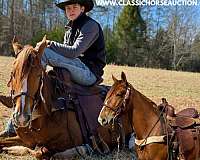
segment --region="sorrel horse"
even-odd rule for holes
[[[178,158],[171,158],[168,151],[168,147],[167,142],[169,141],[165,139],[167,134],[166,122],[164,118],[163,110],[161,111],[155,103],[135,89],[133,87],[130,83],[127,82],[126,75],[122,72],[121,76],[121,80],[117,80],[113,75],[114,84],[113,85],[107,94],[106,98],[104,102],[104,105],[99,115],[98,121],[103,127],[110,123],[113,123],[117,118],[121,118],[122,124],[126,134],[131,132],[131,130],[134,130],[136,137],[136,150],[138,159],[143,160],[165,160],[172,159],[174,160]],[[192,143],[191,150],[185,156],[187,160],[197,160],[199,157],[199,151],[198,147],[196,148],[194,143]],[[200,146],[197,143],[196,146]]]
[[[51,155],[57,152],[61,152],[73,147],[79,146],[83,144],[83,140],[81,131],[80,126],[74,111],[66,110],[68,111],[59,111],[51,112],[52,102],[53,95],[55,87],[52,83],[52,81],[44,70],[41,64],[41,58],[45,48],[47,46],[46,41],[46,35],[36,48],[29,45],[23,47],[23,46],[18,43],[16,39],[13,40],[13,47],[16,55],[16,59],[14,60],[13,67],[9,84],[12,90],[13,100],[15,104],[15,108],[13,116],[13,121],[16,127],[16,132],[18,136],[13,138],[9,138],[0,141],[0,146],[10,146],[18,144],[23,146],[28,147],[26,151],[30,153],[40,159],[46,154],[50,154]],[[112,142],[111,140],[110,133],[104,127],[100,127],[96,129],[105,142],[110,146]],[[41,147],[41,152],[34,152],[33,150],[36,146]],[[6,148],[7,152],[8,151],[16,149],[16,146],[10,149]],[[10,151],[13,152],[17,151]]]

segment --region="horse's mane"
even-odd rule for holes
[[[27,46],[24,46],[23,50],[21,51],[20,52],[15,60],[13,64],[13,68],[12,73],[15,74],[17,73],[21,80],[23,80],[25,78],[29,71],[31,67],[32,56],[35,56],[35,51],[33,47],[29,45],[25,45]]]
[[[141,96],[148,102],[152,104],[153,106],[157,106],[157,104],[153,101],[147,97],[137,90],[130,84],[130,85],[134,91],[135,92],[136,92]]]

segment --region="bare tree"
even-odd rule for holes
[[[195,23],[194,24],[196,16],[197,17],[196,13],[193,8],[190,8],[186,6],[179,7],[175,6],[177,7],[170,8],[168,17],[170,17],[169,21],[168,30],[168,35],[171,39],[172,41],[171,46],[172,44],[172,51],[173,55],[172,66],[174,69],[178,69],[178,68],[184,59],[190,56],[191,52],[191,45],[197,32],[197,27]]]

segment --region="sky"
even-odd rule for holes
[[[103,13],[97,11],[99,10],[95,7],[93,12],[92,17],[98,21],[103,27],[108,24],[112,29],[112,27],[114,22],[113,19],[117,20],[116,19],[116,17],[119,16],[120,12],[122,11],[123,7],[115,6],[109,6],[109,8],[107,12],[103,12]],[[190,19],[200,27],[200,6],[192,6],[188,7],[184,6],[177,6],[177,13],[179,13],[179,11],[186,11],[185,14],[187,15],[184,15],[190,18]],[[169,21],[169,15],[173,15],[173,13],[176,7],[175,6],[169,7],[163,6],[159,8],[158,6],[153,6],[149,8],[151,9],[150,13],[153,18],[154,19],[158,18],[159,14],[159,10],[163,10],[164,14],[163,17],[161,16],[163,23]],[[147,9],[143,7],[142,17],[145,19],[146,18],[147,10]],[[164,26],[166,24],[163,24],[163,25]]]

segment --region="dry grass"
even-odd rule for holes
[[[200,96],[199,98],[200,92],[200,73],[178,72],[174,71],[170,71],[155,69],[151,69],[131,67],[110,65],[105,68],[104,80],[105,84],[112,85],[112,81],[111,74],[115,75],[119,79],[122,70],[126,73],[128,81],[138,90],[145,95],[157,103],[160,103],[160,99],[163,97],[167,98],[168,102],[174,106],[179,110],[183,108],[191,106],[195,106],[200,112]],[[12,61],[14,59],[7,57],[0,57],[0,92],[7,94],[9,91],[6,85],[9,79]],[[9,118],[10,110],[5,108],[6,107],[1,107],[0,112],[0,129],[2,130],[6,119]],[[34,160],[30,157],[14,157],[3,154],[1,154],[0,157],[1,160],[11,159],[26,160]],[[116,154],[105,157],[89,157],[85,159],[91,160],[96,159],[100,160],[113,159],[116,158]],[[123,152],[120,154],[121,160],[128,159],[129,156],[127,152]]]
[[[145,95],[154,101],[158,103],[160,103],[160,99],[164,97],[167,98],[168,102],[173,105],[179,110],[186,107],[191,106],[196,106],[199,111],[200,109],[200,73],[182,72],[164,70],[156,69],[138,68],[134,67],[118,66],[112,65],[108,65],[106,68],[104,77],[106,84],[110,84],[110,86],[113,82],[112,81],[111,74],[115,75],[119,80],[120,78],[121,71],[124,71],[126,73],[128,81],[138,90]]]

